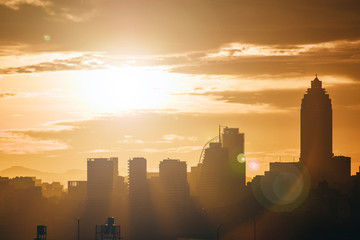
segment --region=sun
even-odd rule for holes
[[[81,71],[80,78],[81,83],[78,92],[82,99],[94,110],[102,112],[115,112],[123,110],[159,108],[166,103],[169,92],[170,81],[167,77],[167,72],[159,69],[151,69],[139,67],[114,67],[105,69]]]

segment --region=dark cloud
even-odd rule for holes
[[[336,75],[347,76],[355,80],[360,80],[360,68],[358,67],[360,63],[360,42],[333,42],[334,46],[319,45],[318,47],[291,55],[290,49],[296,49],[300,46],[281,48],[279,54],[282,51],[290,53],[287,55],[275,54],[272,56],[257,55],[249,56],[245,55],[241,56],[237,56],[233,53],[242,50],[236,49],[229,50],[228,56],[222,58],[216,57],[214,58],[194,57],[189,60],[184,59],[183,64],[176,65],[172,68],[172,72],[193,74],[226,75],[250,75],[254,76],[263,75],[276,75],[280,76],[284,74],[311,75],[317,73],[324,75]],[[279,50],[279,45],[275,46],[266,46],[270,49],[274,50]]]
[[[253,104],[267,104],[282,109],[299,109],[301,105],[301,100],[307,89],[271,89],[259,91],[207,91],[203,92],[202,89],[195,89],[195,92],[185,94],[192,95],[208,96],[214,98],[215,100],[230,103]],[[333,105],[338,108],[347,108],[358,105],[360,101],[360,84],[354,83],[350,84],[338,85],[327,88],[326,90],[330,95],[333,100]],[[326,83],[326,79],[322,79],[324,83]]]
[[[0,93],[0,98],[2,98],[13,97],[17,95],[16,93]]]
[[[86,54],[81,56],[68,59],[59,59],[49,62],[43,62],[36,64],[24,66],[17,67],[13,67],[2,69],[0,69],[0,74],[5,74],[26,73],[33,73],[42,72],[55,71],[78,70],[90,70],[95,69],[104,68],[103,64],[99,63],[96,59],[97,57],[91,54]]]
[[[68,1],[54,0],[43,6],[24,4],[19,4],[16,9],[0,4],[0,24],[1,40],[41,45],[43,49],[70,50],[109,50],[133,53],[158,53],[183,52],[213,49],[230,42],[242,42],[258,44],[294,44],[313,43],[343,39],[358,39],[360,35],[360,3],[356,0],[330,0],[326,1],[300,0],[293,1],[283,0],[216,0],[212,1],[204,0],[195,1],[191,0],[135,0],[131,1],[121,0],[87,1],[78,0]],[[43,38],[44,33],[52,36],[51,43],[44,43]]]
[[[304,89],[280,89],[278,90],[274,89],[272,90],[268,90],[251,92],[245,91],[219,91],[197,92],[191,93],[188,95],[199,95],[213,97],[219,101],[223,101],[229,103],[256,104],[266,104],[283,109],[290,108],[298,108],[300,105],[302,96],[304,93]]]

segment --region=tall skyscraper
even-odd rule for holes
[[[187,203],[189,195],[189,187],[187,181],[187,166],[186,162],[175,159],[166,159],[161,161],[159,165],[159,180],[161,185],[161,189],[163,192],[165,203],[169,206],[173,208],[177,208],[182,207]]]
[[[334,157],[332,149],[332,107],[331,100],[325,90],[322,86],[322,82],[316,77],[311,83],[311,88],[308,89],[302,100],[301,109],[301,146],[300,161],[305,164],[310,174],[312,185],[317,186],[318,182],[324,180],[328,181],[330,183],[345,181],[350,175],[350,158],[342,157]]]
[[[131,159],[128,161],[129,185],[129,193],[130,201],[133,203],[137,202],[142,200],[144,196],[147,192],[148,183],[147,182],[147,174],[146,165],[147,167],[146,159],[142,157],[138,157]]]
[[[301,147],[300,160],[305,163],[309,171],[314,184],[323,179],[326,178],[326,168],[333,155],[332,150],[332,109],[331,100],[325,90],[322,86],[322,82],[316,77],[311,83],[311,88],[308,89],[302,100],[301,109]]]
[[[302,100],[301,109],[301,153],[300,160],[307,164],[309,168],[320,168],[333,156],[332,149],[332,109],[331,100],[325,90],[322,86],[322,82],[316,77],[311,83],[311,88],[308,89]]]
[[[228,162],[228,153],[226,149],[221,146],[221,143],[217,142],[211,142],[208,148],[205,149],[204,154],[203,163],[198,165],[200,168],[199,175],[197,178],[197,197],[200,202],[203,206],[211,208],[220,206],[228,204],[229,183],[228,178],[229,177],[228,170],[229,169]]]
[[[89,204],[98,204],[102,205],[105,204],[109,204],[113,193],[114,186],[114,182],[116,178],[117,170],[117,165],[118,161],[117,158],[88,158],[87,161],[87,196]]]
[[[151,232],[153,228],[152,225],[153,218],[152,211],[152,205],[150,196],[149,191],[149,186],[147,178],[147,162],[145,158],[141,157],[136,157],[129,160],[128,163],[128,171],[129,177],[128,181],[129,191],[129,201],[130,213],[129,217],[130,225],[130,239],[145,239],[150,238]]]
[[[196,168],[192,167],[191,178],[191,183],[195,185],[192,189],[192,194],[195,194],[203,205],[207,207],[214,207],[223,206],[236,203],[244,192],[246,180],[246,162],[244,154],[244,134],[239,132],[239,128],[229,128],[224,128],[219,142],[210,142],[208,147],[204,149],[203,160]]]
[[[222,139],[222,144],[223,148],[227,149],[228,153],[228,161],[230,169],[229,170],[230,177],[231,177],[233,182],[232,186],[234,187],[234,193],[238,191],[245,188],[246,180],[246,160],[244,154],[244,133],[239,133],[239,128],[229,128],[227,127],[223,129]]]

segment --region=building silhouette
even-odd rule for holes
[[[322,82],[316,77],[311,83],[311,88],[308,89],[302,100],[301,109],[301,150],[299,162],[280,162],[270,163],[270,169],[261,176],[256,176],[249,185],[255,197],[262,206],[273,211],[286,212],[292,211],[302,205],[310,194],[310,198],[307,201],[307,205],[315,204],[317,206],[323,204],[323,208],[330,207],[332,212],[340,211],[340,208],[346,211],[348,204],[342,199],[338,197],[337,192],[345,192],[348,187],[351,173],[351,161],[350,157],[340,156],[333,156],[332,149],[332,113],[331,100],[325,90],[322,86]],[[328,201],[339,201],[339,204],[324,204]],[[332,197],[323,197],[329,195],[330,191],[334,196]]]
[[[211,142],[204,152],[203,162],[199,166],[200,168],[198,172],[197,181],[197,190],[196,197],[205,208],[211,208],[226,205],[228,200],[227,195],[229,191],[228,178],[228,153],[226,149],[222,147],[220,142]]]
[[[335,188],[343,191],[347,183],[351,178],[351,159],[350,157],[342,156],[335,156],[331,159],[328,170],[328,179],[325,179],[328,181],[329,185]]]
[[[42,193],[43,196],[48,198],[53,197],[61,198],[62,197],[65,195],[63,186],[60,182],[56,182],[48,183],[44,182],[46,183],[41,183]]]
[[[229,184],[233,189],[231,190],[232,194],[231,198],[238,201],[239,197],[244,190],[246,182],[246,159],[244,153],[244,133],[239,133],[239,128],[232,128],[224,127],[221,142],[223,148],[227,149],[228,153],[229,179]]]
[[[187,180],[187,165],[185,161],[181,161],[176,159],[166,159],[161,161],[159,165],[159,181],[165,202],[163,202],[172,209],[178,209],[184,207],[188,203],[189,193],[189,188]]]
[[[251,189],[254,196],[261,205],[269,210],[276,212],[290,212],[302,205],[309,193],[310,189],[310,178],[305,166],[302,162],[274,162],[269,164],[269,170],[265,171],[264,175],[256,175],[249,186]]]
[[[138,201],[142,201],[148,190],[147,171],[147,163],[145,158],[141,157],[136,157],[134,158],[129,160],[128,163],[128,172],[129,180],[128,178],[129,190],[129,196],[131,204],[135,204],[136,205]]]
[[[311,83],[311,88],[308,88],[307,92],[302,100],[301,109],[301,147],[300,160],[305,163],[310,173],[314,185],[327,177],[326,167],[333,155],[332,148],[332,109],[331,100],[325,90],[322,86],[322,82],[316,77]]]
[[[118,161],[117,158],[87,158],[87,199],[89,204],[94,206],[98,205],[103,206],[109,204],[113,194],[114,186],[115,179],[117,178],[117,165]]]
[[[128,163],[128,171],[129,203],[130,216],[129,217],[130,226],[129,231],[130,239],[146,239],[150,234],[152,228],[151,226],[152,220],[151,209],[152,211],[151,200],[149,194],[149,186],[147,178],[147,162],[145,158],[141,157],[136,157],[129,160]]]
[[[310,174],[312,184],[315,188],[320,181],[326,180],[333,186],[339,183],[348,181],[350,176],[350,158],[344,157],[333,157],[332,138],[332,107],[331,100],[325,90],[322,86],[322,82],[316,77],[311,83],[311,88],[308,88],[307,91],[302,100],[301,109],[301,144],[300,161],[305,164]]]
[[[68,199],[75,201],[86,201],[87,199],[87,181],[68,181]]]
[[[222,133],[219,132],[219,141],[211,141],[208,143],[208,147],[204,148],[202,160],[196,167],[192,167],[189,181],[191,185],[191,194],[197,197],[203,206],[210,208],[234,204],[240,199],[245,190],[246,174],[246,161],[244,153],[244,134],[239,132],[239,128],[231,128],[225,127]]]

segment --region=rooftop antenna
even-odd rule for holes
[[[227,126],[221,125],[219,123],[219,141],[220,145],[222,145],[221,132],[221,128],[223,127],[227,128]]]

